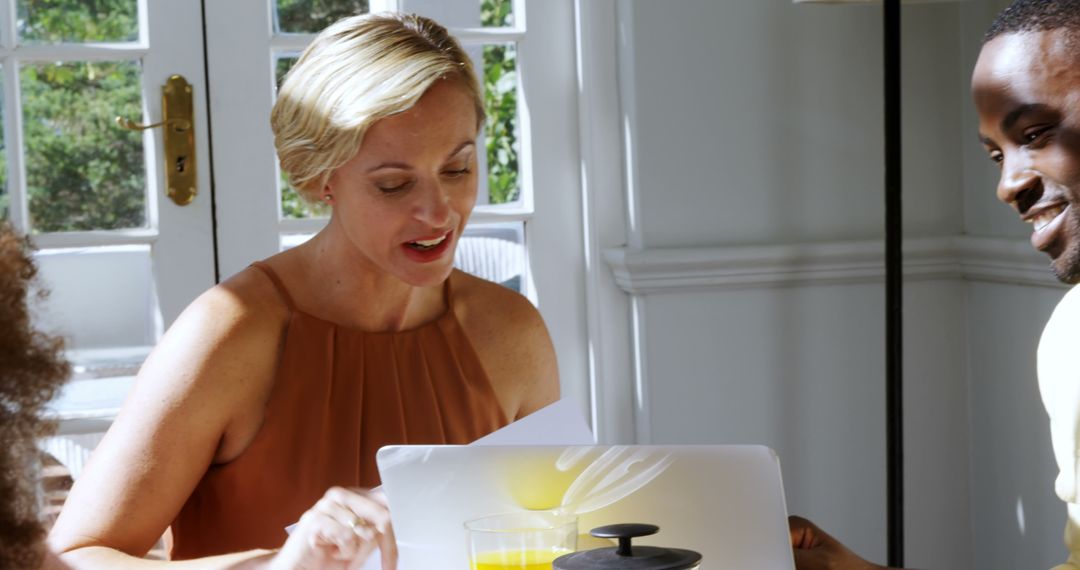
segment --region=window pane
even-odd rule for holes
[[[142,134],[116,127],[114,116],[142,117],[139,62],[127,62],[79,62],[25,65],[20,71],[24,124],[27,187],[32,231],[37,232],[72,231],[146,227],[145,190],[146,180]]]
[[[514,24],[512,0],[481,0],[481,22],[483,27],[512,27]]]
[[[415,13],[431,18],[451,30],[463,28],[492,27],[514,27],[513,0],[400,0],[399,6],[401,11],[408,13]]]
[[[17,4],[17,30],[21,42],[28,43],[99,42],[126,42],[135,41],[139,38],[137,0],[19,0]]]
[[[470,225],[464,233],[457,247],[454,265],[463,271],[510,288],[520,293],[524,293],[523,285],[526,278],[526,253],[524,245],[524,225],[520,223]]]
[[[520,197],[518,158],[519,154],[518,137],[516,45],[511,44],[483,45],[483,88],[487,116],[484,135],[486,150],[488,204],[500,204],[514,202]]]
[[[298,54],[281,54],[276,57],[275,66],[275,84],[279,89],[287,73],[299,58]]]
[[[306,242],[316,235],[317,231],[310,233],[284,233],[279,235],[279,251],[286,251],[294,247],[296,247]]]
[[[293,188],[284,172],[279,171],[278,179],[281,204],[281,219],[298,219],[329,216],[329,210],[325,205],[320,203],[310,204],[301,198],[298,192]],[[286,74],[298,59],[298,54],[282,54],[275,57],[275,68],[276,86],[280,86]]]
[[[275,31],[279,33],[316,33],[341,18],[369,11],[369,0],[276,0],[274,16]]]

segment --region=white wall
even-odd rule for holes
[[[639,438],[657,442],[752,442],[772,445],[781,456],[790,510],[813,518],[866,557],[885,562],[884,315],[880,260],[852,257],[851,249],[883,235],[881,6],[793,5],[789,0],[656,2],[620,0],[618,7],[621,102],[626,125],[628,230],[626,260],[637,253],[653,262],[612,261],[639,311],[633,323],[643,387],[637,419]],[[1011,364],[981,360],[995,329],[1017,315],[985,310],[1009,295],[1010,286],[985,283],[1017,273],[992,261],[995,242],[952,241],[962,235],[1014,238],[1018,229],[997,230],[1006,218],[997,205],[970,202],[993,175],[976,142],[967,92],[968,75],[980,35],[998,6],[972,0],[966,3],[904,6],[904,236],[929,244],[929,258],[908,255],[905,300],[905,371],[907,564],[925,568],[1016,568],[1058,559],[1060,531],[1042,532],[1058,514],[1039,473],[1049,449],[1037,403],[1016,393],[977,389],[991,376],[998,391],[1025,389],[1009,371],[1031,369],[1031,363],[999,349],[994,356]],[[992,456],[993,440],[1014,427],[1023,428],[1015,440],[1028,454]],[[1026,550],[1009,533],[1016,524],[1016,489],[1025,489]],[[987,522],[990,494],[1010,495],[1005,523]],[[1031,326],[1043,320],[1056,290],[1037,286],[1042,310],[1023,313]],[[1041,458],[1006,483],[994,478],[1003,463],[1026,465],[1033,455]],[[1014,550],[1012,558],[988,554],[986,543]],[[688,262],[664,267],[664,255]],[[1001,423],[1003,414],[1026,419]],[[810,243],[818,254],[798,253]]]
[[[36,325],[43,329],[66,337],[70,349],[99,349],[121,347],[144,347],[155,343],[155,315],[157,306],[152,285],[152,255],[149,246],[130,245],[99,248],[43,250],[36,254],[35,260],[39,267],[42,287],[49,292],[48,302],[34,305]],[[127,276],[124,280],[115,279],[117,275]]]
[[[1035,372],[1035,347],[1044,324],[1062,291],[1046,288],[985,284],[972,284],[969,291],[969,324],[971,389],[970,393],[972,430],[971,451],[971,512],[975,543],[975,567],[996,569],[1045,568],[1064,562],[1067,555],[1062,545],[1065,511],[1063,504],[1053,493],[1053,482],[1057,472],[1051,451],[1048,421],[1039,398]]]

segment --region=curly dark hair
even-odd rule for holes
[[[38,568],[42,562],[44,529],[39,512],[37,477],[39,456],[36,450],[36,439],[51,432],[52,424],[42,418],[43,408],[56,394],[69,375],[70,367],[62,356],[63,340],[40,332],[32,327],[28,305],[29,299],[44,297],[44,291],[33,287],[37,269],[32,260],[30,243],[5,223],[0,222],[0,568]]]
[[[1080,0],[1016,0],[998,15],[983,37],[984,43],[1004,34],[1028,32],[1042,32],[1061,29],[1067,30],[1071,36],[1080,34]]]

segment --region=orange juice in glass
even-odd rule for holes
[[[471,570],[551,570],[553,561],[558,557],[576,550],[577,534],[577,517],[546,511],[495,514],[465,522],[468,544],[468,550]]]

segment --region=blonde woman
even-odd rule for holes
[[[173,560],[185,560],[184,567],[258,567],[355,568],[379,546],[385,569],[395,565],[395,544],[384,499],[365,490],[379,484],[374,455],[380,446],[397,443],[467,443],[558,398],[557,368],[549,335],[535,308],[515,292],[452,269],[453,254],[477,197],[477,136],[483,118],[482,101],[472,65],[461,47],[435,22],[415,15],[366,15],[344,19],[320,33],[284,81],[271,119],[281,166],[305,197],[331,206],[330,224],[309,242],[255,264],[202,295],[176,321],[145,364],[124,408],[77,482],[51,536],[51,543],[77,568],[140,568],[151,563],[139,559],[170,525],[174,539]],[[301,521],[286,543],[285,525]]]

